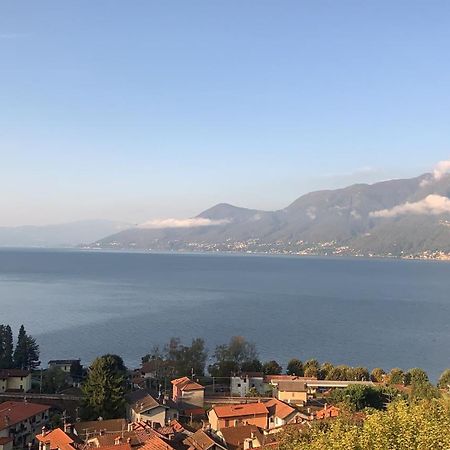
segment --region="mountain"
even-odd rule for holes
[[[190,219],[158,222],[153,222],[117,233],[95,242],[93,246],[101,248],[133,248],[157,250],[174,250],[235,251],[279,253],[403,256],[442,251],[450,254],[450,175],[435,179],[428,173],[415,178],[385,181],[373,184],[357,184],[342,189],[318,191],[303,195],[284,209],[276,211],[264,211],[237,207],[227,204],[219,204]]]
[[[0,246],[17,247],[74,247],[84,243],[89,243],[111,234],[116,233],[132,226],[121,222],[102,220],[88,220],[62,224],[39,226],[0,227]]]

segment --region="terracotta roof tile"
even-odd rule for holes
[[[200,390],[206,389],[201,385],[200,384],[193,381],[187,377],[183,377],[171,381],[172,384],[178,388],[183,391]]]
[[[221,418],[232,417],[251,416],[255,415],[268,414],[268,410],[264,403],[259,403],[237,404],[218,406],[212,407],[218,417]]]
[[[50,409],[51,406],[32,403],[7,401],[0,404],[0,430],[10,427],[38,414],[42,413]]]
[[[296,409],[283,402],[279,400],[274,398],[264,403],[269,411],[269,416],[275,416],[284,419],[290,415],[296,412]]]

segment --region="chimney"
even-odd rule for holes
[[[46,436],[47,432],[45,425],[42,428],[42,437],[45,437]],[[9,416],[5,416],[5,422],[6,420],[8,417]]]
[[[115,438],[114,445],[120,445],[122,440],[123,439],[119,436]]]
[[[134,431],[133,430],[133,424],[131,423],[129,423],[127,428],[128,432]]]
[[[326,411],[328,406],[327,403],[325,403],[324,408],[325,412]]]

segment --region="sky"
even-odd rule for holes
[[[220,202],[261,209],[281,209],[304,193],[318,189],[342,187],[353,183],[414,176],[431,170],[436,162],[450,159],[450,2],[446,0],[306,0],[132,0],[65,0],[41,1],[2,0],[0,7],[0,226],[37,225],[98,218],[140,223],[150,219],[191,217]]]

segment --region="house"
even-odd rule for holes
[[[187,446],[187,450],[227,450],[223,443],[222,443],[214,436],[210,433],[209,433],[204,430],[200,429],[190,436],[187,437],[182,443]]]
[[[148,422],[163,425],[165,425],[174,419],[178,418],[178,410],[175,404],[170,399],[158,397],[155,395],[151,395],[146,389],[141,389],[130,393],[126,396],[127,418],[132,422]]]
[[[87,441],[91,438],[98,435],[108,434],[112,434],[117,435],[124,431],[128,429],[128,425],[126,419],[110,419],[108,420],[101,420],[93,421],[77,422],[73,424],[74,433],[83,440]]]
[[[264,377],[262,373],[243,373],[239,375],[232,376],[230,382],[230,387],[231,395],[234,396],[245,397],[249,393],[250,389],[254,389],[260,394],[264,394],[266,390],[264,381]]]
[[[39,450],[73,450],[80,446],[84,444],[82,440],[72,433],[67,430],[63,431],[60,427],[53,430],[48,431],[44,426],[41,434],[36,435],[36,439],[39,443]]]
[[[15,369],[0,369],[0,392],[8,392],[16,391],[27,392],[31,390],[31,372],[27,370]]]
[[[218,433],[225,443],[228,450],[247,450],[261,447],[266,444],[266,438],[261,430],[256,425],[245,425],[221,429]]]
[[[208,413],[208,417],[211,428],[216,431],[229,427],[235,427],[241,425],[254,425],[263,428],[267,428],[268,422],[268,416],[269,412],[265,404],[258,402],[259,403],[237,404],[218,406],[214,406]]]
[[[288,424],[301,422],[301,414],[296,409],[285,403],[279,400],[274,398],[264,403],[268,410],[269,411],[268,426],[269,429],[287,425]]]
[[[183,377],[171,381],[173,387],[173,391],[172,400],[178,405],[185,409],[189,409],[204,408],[204,393],[205,387],[193,381],[187,377]]]
[[[45,426],[49,418],[50,406],[25,402],[6,401],[0,404],[0,438],[13,438],[13,447],[23,447],[32,442],[43,426]]]
[[[269,384],[273,384],[273,385],[281,381],[294,381],[296,380],[309,382],[313,381],[317,381],[317,377],[304,377],[293,375],[282,374],[280,375],[265,375],[264,378],[264,382]]]
[[[70,373],[73,366],[81,366],[81,360],[79,359],[63,359],[59,360],[52,360],[48,362],[48,369],[56,367],[62,370],[67,373]]]
[[[171,443],[169,440],[165,439],[157,434],[156,432],[152,432],[148,439],[143,446],[141,446],[139,450],[175,450],[175,448]],[[110,449],[113,450],[117,450],[115,449]]]
[[[273,381],[274,386],[274,397],[281,401],[298,405],[305,405],[308,399],[312,394],[313,391],[308,386],[307,381],[301,380],[293,380],[291,381]]]
[[[323,409],[320,410],[316,412],[315,418],[318,420],[322,420],[328,418],[338,417],[340,413],[340,409],[335,406],[329,406],[325,404]]]
[[[13,438],[7,437],[0,437],[0,450],[12,450],[13,448]]]

